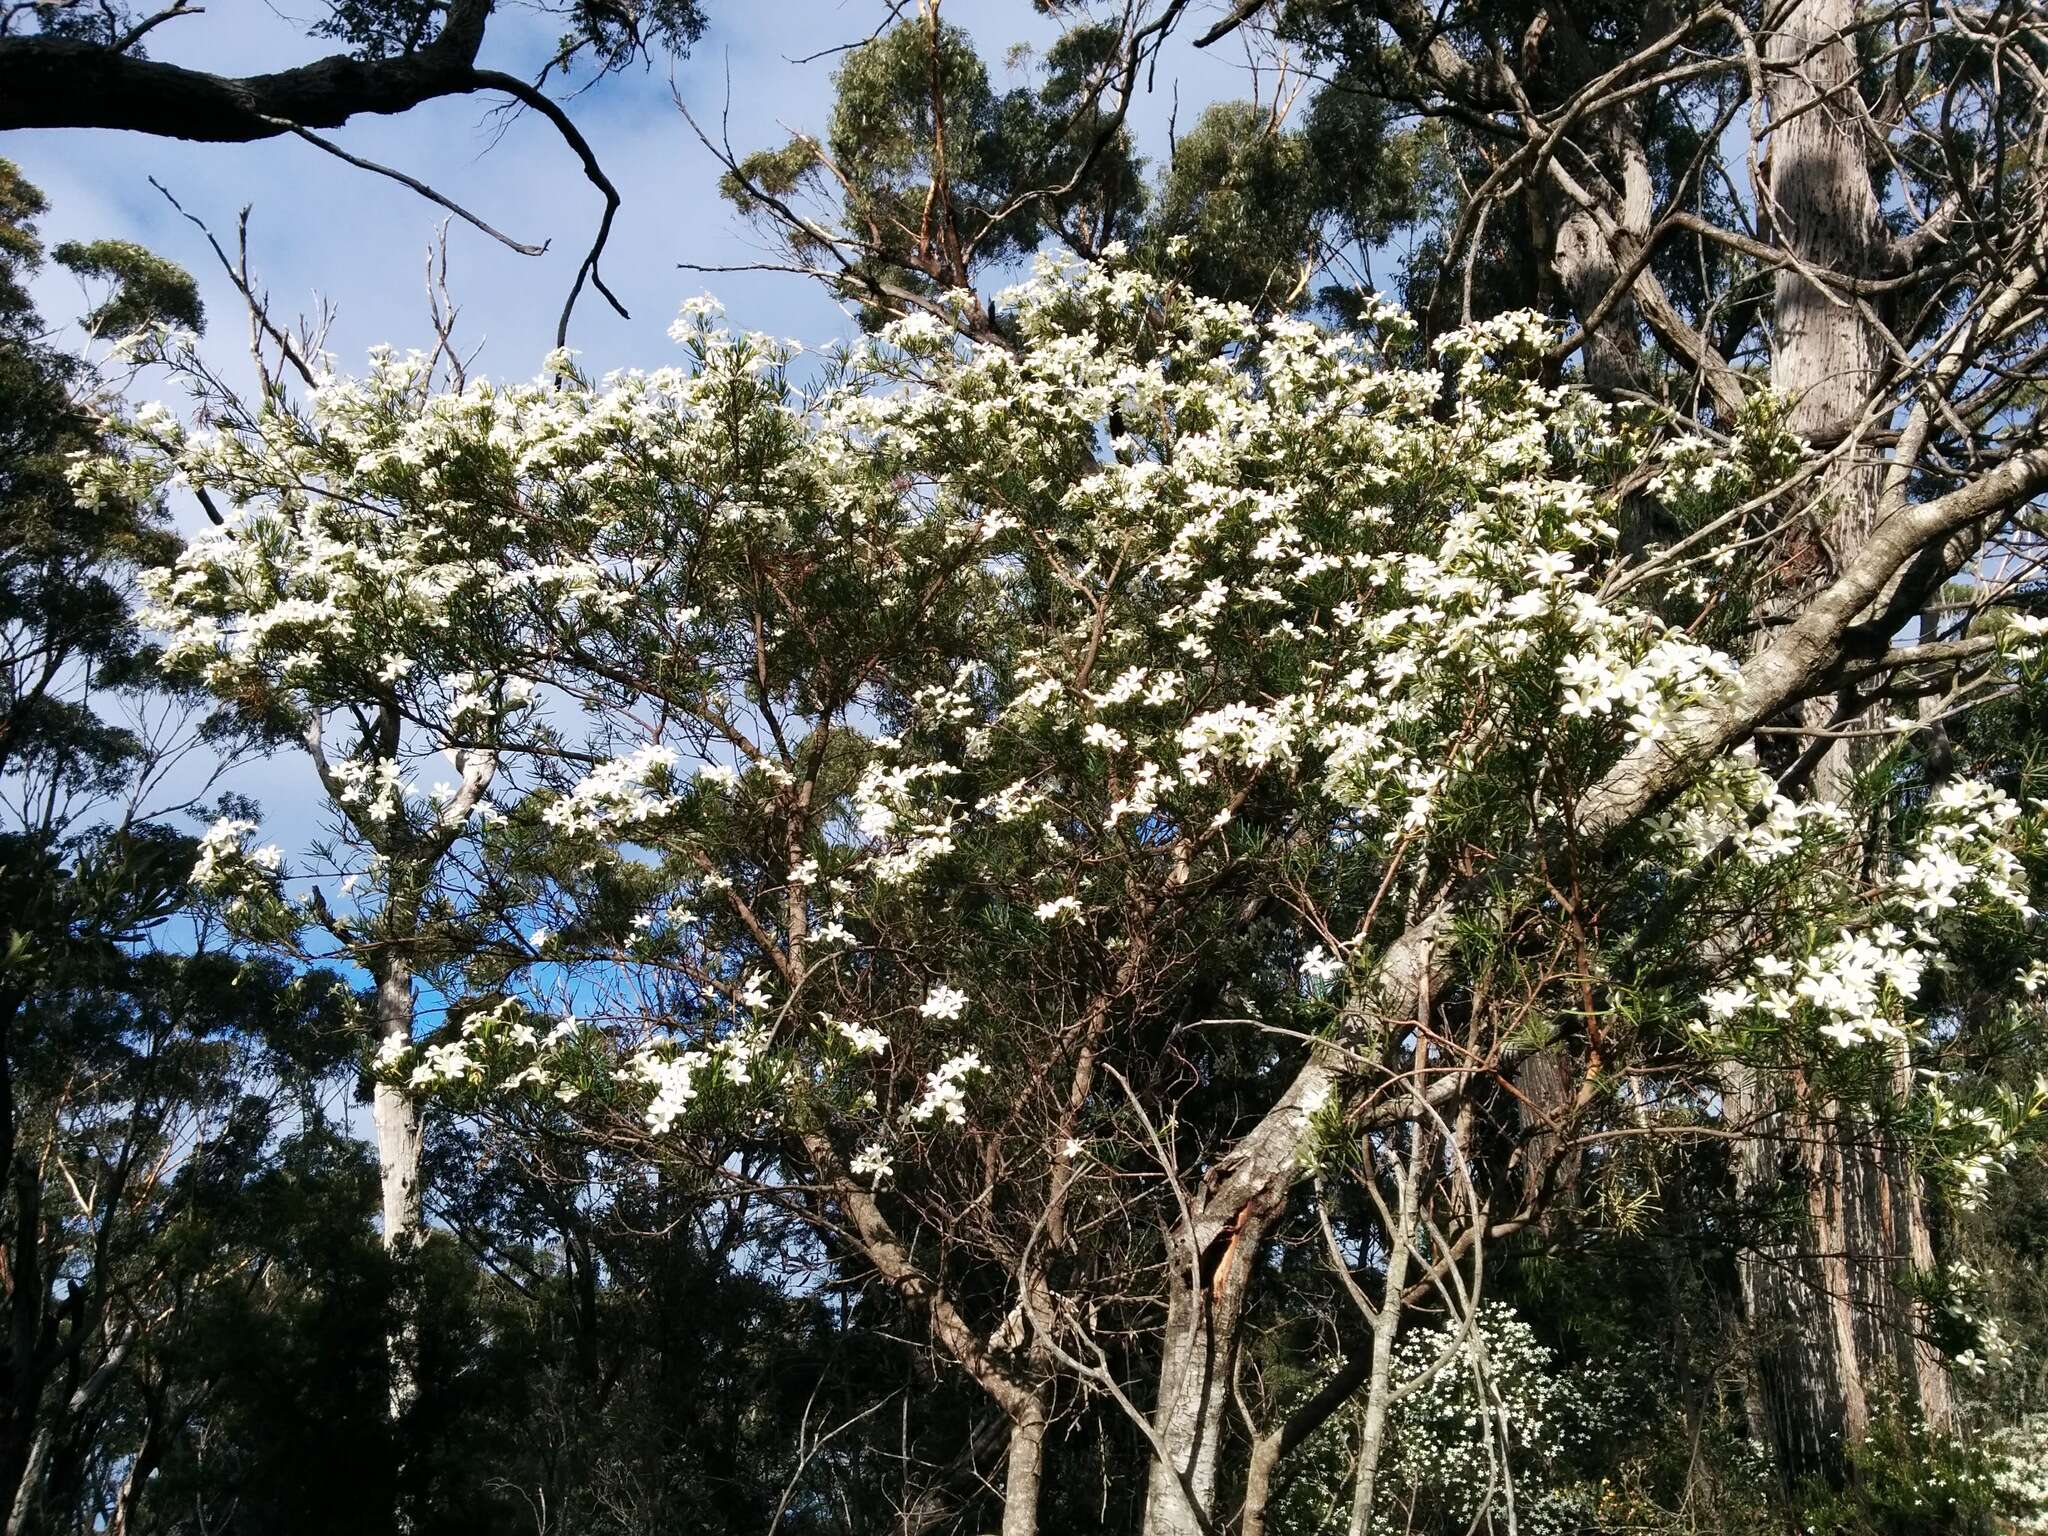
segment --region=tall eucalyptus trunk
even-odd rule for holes
[[[1738,1194],[1754,1209],[1775,1211],[1779,1221],[1740,1261],[1740,1285],[1757,1352],[1760,1417],[1786,1477],[1844,1477],[1849,1452],[1868,1430],[1873,1409],[1893,1394],[1934,1425],[1946,1427],[1952,1412],[1946,1369],[1925,1342],[1907,1280],[1933,1265],[1932,1240],[1920,1184],[1901,1142],[1856,1124],[1840,1104],[1820,1099],[1802,1078],[1781,1082],[1746,1073],[1730,1098],[1754,1130],[1735,1158]],[[1772,387],[1788,404],[1787,430],[1826,448],[1868,436],[1885,426],[1885,412],[1871,407],[1884,388],[1886,343],[1868,308],[1826,276],[1879,277],[1895,259],[1868,166],[1869,132],[1861,101],[1855,48],[1856,0],[1793,0],[1772,10],[1762,44],[1771,127],[1759,209],[1762,228],[1794,258],[1776,277]],[[1803,547],[1787,551],[1793,581],[1817,578],[1858,549],[1874,523],[1881,466],[1876,448],[1850,447],[1823,481]],[[1840,800],[1850,794],[1856,769],[1847,740],[1836,742],[1813,779],[1812,794]],[[1909,1082],[1911,1065],[1902,1055],[1896,1071]]]

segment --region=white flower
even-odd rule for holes
[[[961,1083],[970,1074],[986,1071],[978,1053],[968,1052],[949,1059],[928,1077],[925,1093],[906,1113],[908,1119],[922,1122],[940,1116],[953,1125],[965,1124],[965,1095]]]
[[[880,1143],[868,1142],[848,1165],[849,1171],[855,1177],[869,1179],[877,1186],[893,1174],[893,1163],[885,1148]]]
[[[959,1018],[967,1005],[968,999],[964,992],[942,983],[932,989],[920,1007],[920,1013],[927,1018],[954,1020]]]
[[[1078,915],[1082,909],[1079,899],[1072,895],[1065,895],[1039,903],[1034,909],[1034,916],[1041,920],[1051,922]]]
[[[1709,1017],[1716,1020],[1729,1018],[1753,1006],[1756,1001],[1755,994],[1748,988],[1738,984],[1709,990],[1702,999]]]
[[[856,1054],[878,1054],[887,1049],[890,1042],[886,1034],[875,1028],[857,1023],[828,1017],[824,1022],[847,1041]]]
[[[1321,945],[1313,947],[1303,956],[1300,966],[1302,972],[1310,981],[1321,984],[1332,981],[1344,972],[1345,965],[1342,960],[1328,953]]]

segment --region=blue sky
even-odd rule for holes
[[[0,136],[0,150],[50,196],[45,239],[116,237],[135,240],[185,265],[200,278],[212,321],[208,350],[232,378],[248,377],[239,303],[201,239],[149,184],[152,175],[226,238],[239,209],[252,204],[252,258],[281,316],[311,310],[319,294],[339,310],[329,343],[346,369],[378,341],[407,346],[427,339],[422,257],[443,212],[412,192],[288,137],[250,145],[202,145],[117,132],[25,131]],[[625,198],[603,270],[633,316],[624,321],[586,291],[570,338],[592,372],[672,361],[665,330],[682,297],[714,290],[737,325],[821,343],[851,329],[822,290],[791,274],[691,274],[676,263],[739,264],[766,254],[716,193],[718,167],[674,109],[666,65],[602,81],[568,106]],[[517,239],[554,242],[544,257],[523,258],[457,222],[450,234],[450,281],[464,312],[458,335],[485,345],[478,369],[499,376],[531,374],[548,348],[562,299],[594,229],[600,200],[551,126],[528,113],[506,125],[487,98],[453,98],[392,118],[363,117],[329,136],[352,152],[418,176]],[[674,65],[674,88],[711,132],[729,106],[730,139],[739,152],[782,142],[790,129],[822,130],[830,106],[831,59],[799,64],[792,59],[866,36],[886,12],[878,0],[707,0],[711,26],[692,56]],[[212,0],[204,14],[163,26],[151,37],[155,57],[233,75],[309,61],[331,46],[304,34],[317,0]],[[1162,157],[1177,86],[1183,124],[1208,103],[1250,91],[1242,48],[1197,54],[1185,41],[1203,24],[1198,16],[1169,47],[1151,93],[1137,102],[1132,119],[1144,152]],[[947,0],[941,14],[973,33],[999,85],[1009,83],[1005,57],[1012,43],[1046,44],[1057,30],[1025,0]],[[557,23],[509,4],[491,27],[484,64],[530,77],[544,58]],[[68,274],[46,274],[37,296],[51,317],[74,314],[78,301]]]

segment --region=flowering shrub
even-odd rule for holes
[[[1512,1506],[1518,1530],[1561,1533],[1582,1530],[1591,1516],[1590,1491],[1575,1486],[1571,1468],[1602,1432],[1614,1427],[1610,1383],[1596,1373],[1559,1373],[1551,1353],[1509,1306],[1483,1302],[1469,1326],[1415,1330],[1396,1342],[1397,1390],[1408,1392],[1394,1419],[1387,1512],[1378,1517],[1378,1529],[1412,1529],[1419,1508],[1463,1528],[1502,1528]]]
[[[1168,1227],[1185,1212],[1180,1170],[1221,1167],[1228,1148],[1183,1138],[1181,1099],[1224,1080],[1253,1115],[1331,1127],[1404,1056],[1419,996],[1382,987],[1380,965],[1425,911],[1444,914],[1420,1002],[1463,1033],[1413,1057],[1483,1088],[1503,1063],[1577,1033],[1589,1041],[1584,1099],[1635,1130],[1688,1130],[1721,1113],[1724,1070],[1816,1072],[1843,1096],[1940,1046],[1945,957],[1988,931],[2023,949],[2041,817],[1998,786],[1958,777],[1907,804],[1874,777],[1867,804],[1804,796],[1718,728],[1750,687],[1740,583],[1720,559],[1789,450],[1764,408],[1720,449],[1689,439],[1656,463],[1653,430],[1539,374],[1543,322],[1515,313],[1447,337],[1424,359],[1400,315],[1380,309],[1344,335],[1254,314],[1113,266],[1047,270],[1003,301],[1014,345],[971,344],[925,320],[824,358],[800,391],[793,345],[727,331],[704,303],[677,322],[686,366],[587,381],[558,356],[533,383],[435,389],[429,360],[382,354],[363,380],[326,379],[300,410],[215,399],[205,430],[141,414],[126,458],[81,467],[80,485],[144,489],[181,476],[236,508],[149,585],[168,663],[312,753],[340,837],[303,871],[245,851],[247,826],[211,836],[204,878],[272,942],[316,930],[366,965],[431,971],[449,1022],[417,1039],[409,1013],[373,1058],[386,1087],[555,1114],[646,1155],[708,1121],[756,1134],[857,1213],[870,1254],[907,1275],[879,1191],[1011,1282],[1093,1201]],[[2037,1109],[1905,1073],[1920,1133],[1964,1189],[2030,1136]],[[1480,1334],[1513,1450],[1538,1457],[1586,1413],[1511,1319],[1487,1313]],[[1406,1416],[1412,1486],[1495,1441],[1457,1438],[1462,1374],[1448,1372]],[[1581,835],[1619,774],[1679,764],[1668,792],[1589,848]],[[1627,495],[1658,497],[1687,532],[1674,551],[1631,556],[1619,537]],[[1041,1277],[1014,1299],[1043,1336],[1089,1313]],[[1297,1079],[1305,1039],[1335,1044],[1358,1070]],[[1429,1497],[1493,1499],[1478,1461]],[[986,1377],[993,1346],[951,1346]]]
[[[1999,1501],[2017,1531],[2033,1536],[2048,1531],[2048,1414],[2035,1413],[1989,1437],[1987,1449],[1992,1461],[1991,1477]]]
[[[1511,1507],[1515,1530],[1564,1533],[1599,1528],[1601,1488],[1583,1480],[1581,1470],[1602,1438],[1622,1428],[1618,1380],[1606,1370],[1563,1371],[1526,1323],[1505,1303],[1482,1302],[1470,1324],[1440,1324],[1406,1331],[1395,1344],[1392,1399],[1371,1530],[1506,1530]],[[1345,1483],[1356,1449],[1360,1412],[1355,1408],[1331,1419],[1305,1454],[1299,1482],[1277,1506],[1270,1528],[1294,1536],[1345,1530],[1351,1510]]]

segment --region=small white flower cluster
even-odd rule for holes
[[[1311,947],[1301,959],[1300,966],[1302,973],[1311,983],[1321,986],[1333,982],[1343,975],[1346,968],[1343,958],[1331,954],[1320,945]]]
[[[2019,613],[2011,613],[1998,635],[2001,650],[2016,661],[2027,662],[2038,660],[2043,653],[2043,640],[2048,637],[2048,616]]]
[[[878,1142],[868,1142],[848,1164],[848,1170],[854,1177],[868,1179],[877,1186],[893,1175],[894,1169],[893,1161],[885,1148]]]
[[[1625,719],[1632,738],[1643,743],[1664,740],[1678,724],[1725,694],[1738,678],[1733,661],[1708,648],[1665,635],[1633,659],[1605,647],[1567,657],[1557,670],[1565,692],[1558,711],[1565,719],[1614,713]]]
[[[651,1044],[634,1053],[618,1070],[621,1081],[650,1086],[655,1090],[643,1117],[649,1130],[658,1136],[670,1132],[698,1095],[702,1084],[721,1079],[739,1086],[756,1081],[757,1062],[769,1047],[766,1030],[749,1024],[704,1048],[675,1051]]]
[[[968,998],[964,992],[949,985],[941,984],[931,989],[919,1010],[922,1017],[949,1021],[959,1019],[967,1006]]]
[[[222,817],[214,821],[200,838],[191,877],[192,884],[202,890],[210,888],[228,876],[232,867],[241,857],[247,835],[257,829],[257,823],[251,820]]]
[[[1967,896],[2006,906],[2025,919],[2033,916],[2024,869],[2005,839],[2009,828],[2022,817],[2020,807],[1996,787],[1977,779],[1955,779],[1942,784],[1930,799],[1930,827],[1894,876],[1894,885],[1922,918],[1934,918],[1956,907]]]
[[[874,878],[882,885],[909,883],[936,860],[954,851],[958,801],[937,791],[935,783],[956,771],[941,761],[890,766],[878,759],[865,769],[852,798],[862,834],[879,842],[872,864]],[[919,785],[933,786],[921,793]]]
[[[578,1036],[581,1027],[574,1015],[566,1015],[542,1031],[537,1025],[545,1020],[510,998],[465,1014],[455,1037],[421,1046],[387,1036],[373,1057],[373,1069],[386,1077],[401,1076],[406,1086],[420,1092],[446,1091],[452,1088],[488,1086],[495,1091],[509,1093],[524,1089],[546,1089],[561,1103],[573,1102],[580,1092],[560,1074],[561,1051]]]
[[[1967,779],[1945,782],[1929,800],[1926,829],[1870,902],[1872,918],[1858,927],[1816,940],[1803,955],[1758,955],[1748,978],[1707,992],[1702,999],[1708,1021],[1729,1025],[1757,1016],[1782,1022],[1806,1015],[1826,1039],[1844,1049],[1870,1042],[1908,1039],[1907,1006],[1918,996],[1924,971],[1935,962],[1940,943],[1926,925],[1968,902],[1977,907],[2004,908],[2025,919],[2033,914],[2025,874],[2008,842],[2021,809],[1993,785]]]
[[[283,854],[276,844],[250,848],[247,839],[257,828],[255,821],[222,817],[211,824],[199,840],[190,880],[193,888],[223,901],[231,912],[245,907],[251,899],[270,893],[272,880],[283,870]]]
[[[401,817],[414,786],[405,780],[399,763],[388,757],[351,757],[332,762],[329,771],[336,798],[342,806],[372,824],[381,827]]]
[[[628,831],[673,811],[674,799],[655,790],[649,781],[667,780],[678,759],[672,748],[651,744],[593,766],[569,792],[552,802],[543,813],[543,821],[569,835],[608,835]]]
[[[1716,761],[1686,792],[1663,822],[1661,830],[1696,857],[1704,857],[1726,841],[1735,855],[1754,867],[1769,865],[1808,851],[1824,851],[1850,830],[1850,809],[1832,800],[1818,798],[1795,802],[1777,791],[1771,779],[1758,768],[1752,749]]]
[[[887,1050],[891,1041],[887,1034],[874,1027],[827,1016],[822,1022],[824,1027],[844,1040],[856,1055],[878,1055]]]
[[[1993,1174],[2010,1165],[2025,1147],[2039,1140],[2039,1127],[2048,1117],[2048,1076],[2037,1076],[2030,1091],[2021,1094],[2002,1087],[1987,1100],[1968,1103],[1956,1101],[1939,1080],[1927,1082],[1920,1091],[1929,1126],[1944,1148],[1943,1165],[1954,1187],[1953,1198],[1966,1209],[1981,1203]]]
[[[940,1117],[956,1126],[966,1122],[966,1101],[963,1083],[967,1076],[987,1070],[978,1053],[971,1051],[952,1056],[929,1075],[924,1093],[905,1113],[907,1119],[920,1123]]]
[[[713,1065],[713,1059],[708,1051],[692,1050],[671,1055],[648,1047],[631,1057],[623,1076],[629,1076],[653,1087],[654,1093],[645,1111],[645,1123],[655,1135],[667,1134],[686,1111],[698,1092],[697,1079]]]

